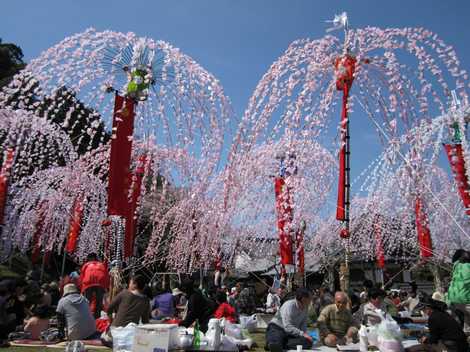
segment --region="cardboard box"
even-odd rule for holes
[[[143,325],[137,326],[133,344],[133,352],[166,352],[177,347],[178,336],[178,326],[175,324],[147,324]]]

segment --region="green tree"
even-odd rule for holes
[[[14,75],[24,68],[26,64],[23,60],[23,53],[20,47],[14,44],[10,43],[2,43],[2,39],[0,37],[0,88],[8,84],[11,80]]]

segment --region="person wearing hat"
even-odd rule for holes
[[[466,339],[466,336],[456,320],[449,315],[446,311],[447,307],[445,303],[433,299],[426,296],[421,300],[420,305],[425,314],[429,316],[428,325],[429,331],[429,335],[420,339],[421,344],[407,349],[408,352],[419,352],[423,351],[438,352],[444,351],[451,352],[469,352],[469,346]]]
[[[172,294],[174,297],[175,305],[178,315],[181,315],[181,312],[184,312],[186,308],[187,302],[186,296],[184,294],[177,286],[176,288],[172,289]]]
[[[96,336],[96,332],[95,321],[91,313],[88,300],[82,295],[80,293],[76,285],[71,282],[64,287],[63,297],[60,299],[56,310],[57,314],[58,326],[61,336],[66,337],[65,332],[67,332],[68,340],[80,340],[91,339]]]

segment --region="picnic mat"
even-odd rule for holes
[[[38,346],[47,346],[50,342],[38,340],[24,339],[18,339],[20,340],[16,340],[10,341],[10,344],[13,346],[25,347]]]
[[[35,347],[33,346],[42,347],[53,348],[64,349],[69,341],[65,341],[54,344],[50,342],[43,341],[37,340],[31,340],[23,339],[21,340],[15,340],[10,342],[11,346],[26,347]],[[96,339],[94,340],[82,340],[85,346],[90,348],[97,349],[109,350],[108,347],[102,345],[101,340]]]

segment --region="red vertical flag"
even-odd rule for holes
[[[132,142],[135,111],[134,113],[135,102],[130,98],[121,96],[116,93],[115,100],[111,146],[109,171],[108,200],[108,215],[117,215],[125,217],[129,213],[130,201],[128,198],[130,183],[130,167],[132,147]]]
[[[275,184],[276,207],[277,213],[277,225],[279,233],[280,253],[282,265],[293,264],[292,243],[291,232],[291,228],[293,217],[293,212],[291,199],[289,190],[283,177],[275,177]]]
[[[69,231],[67,239],[66,250],[68,253],[72,253],[75,251],[80,233],[82,217],[83,217],[83,201],[81,196],[77,196],[74,202],[71,218],[70,220]]]
[[[466,174],[465,162],[463,156],[462,148],[461,144],[444,144],[445,149],[453,172],[460,196],[466,210],[466,214],[470,216],[470,189],[468,181]]]
[[[0,171],[0,224],[4,224],[4,215],[7,197],[8,188],[8,184],[10,172],[13,164],[14,156],[14,152],[13,148],[7,148],[4,159],[3,164]]]
[[[425,258],[432,257],[432,241],[428,223],[428,219],[423,207],[421,199],[417,196],[415,206],[416,224],[416,228],[418,237],[418,241],[420,250],[420,255],[423,259]]]
[[[383,269],[385,266],[385,259],[383,246],[382,239],[381,229],[380,224],[378,219],[374,225],[375,240],[375,244],[376,262],[378,268]]]

